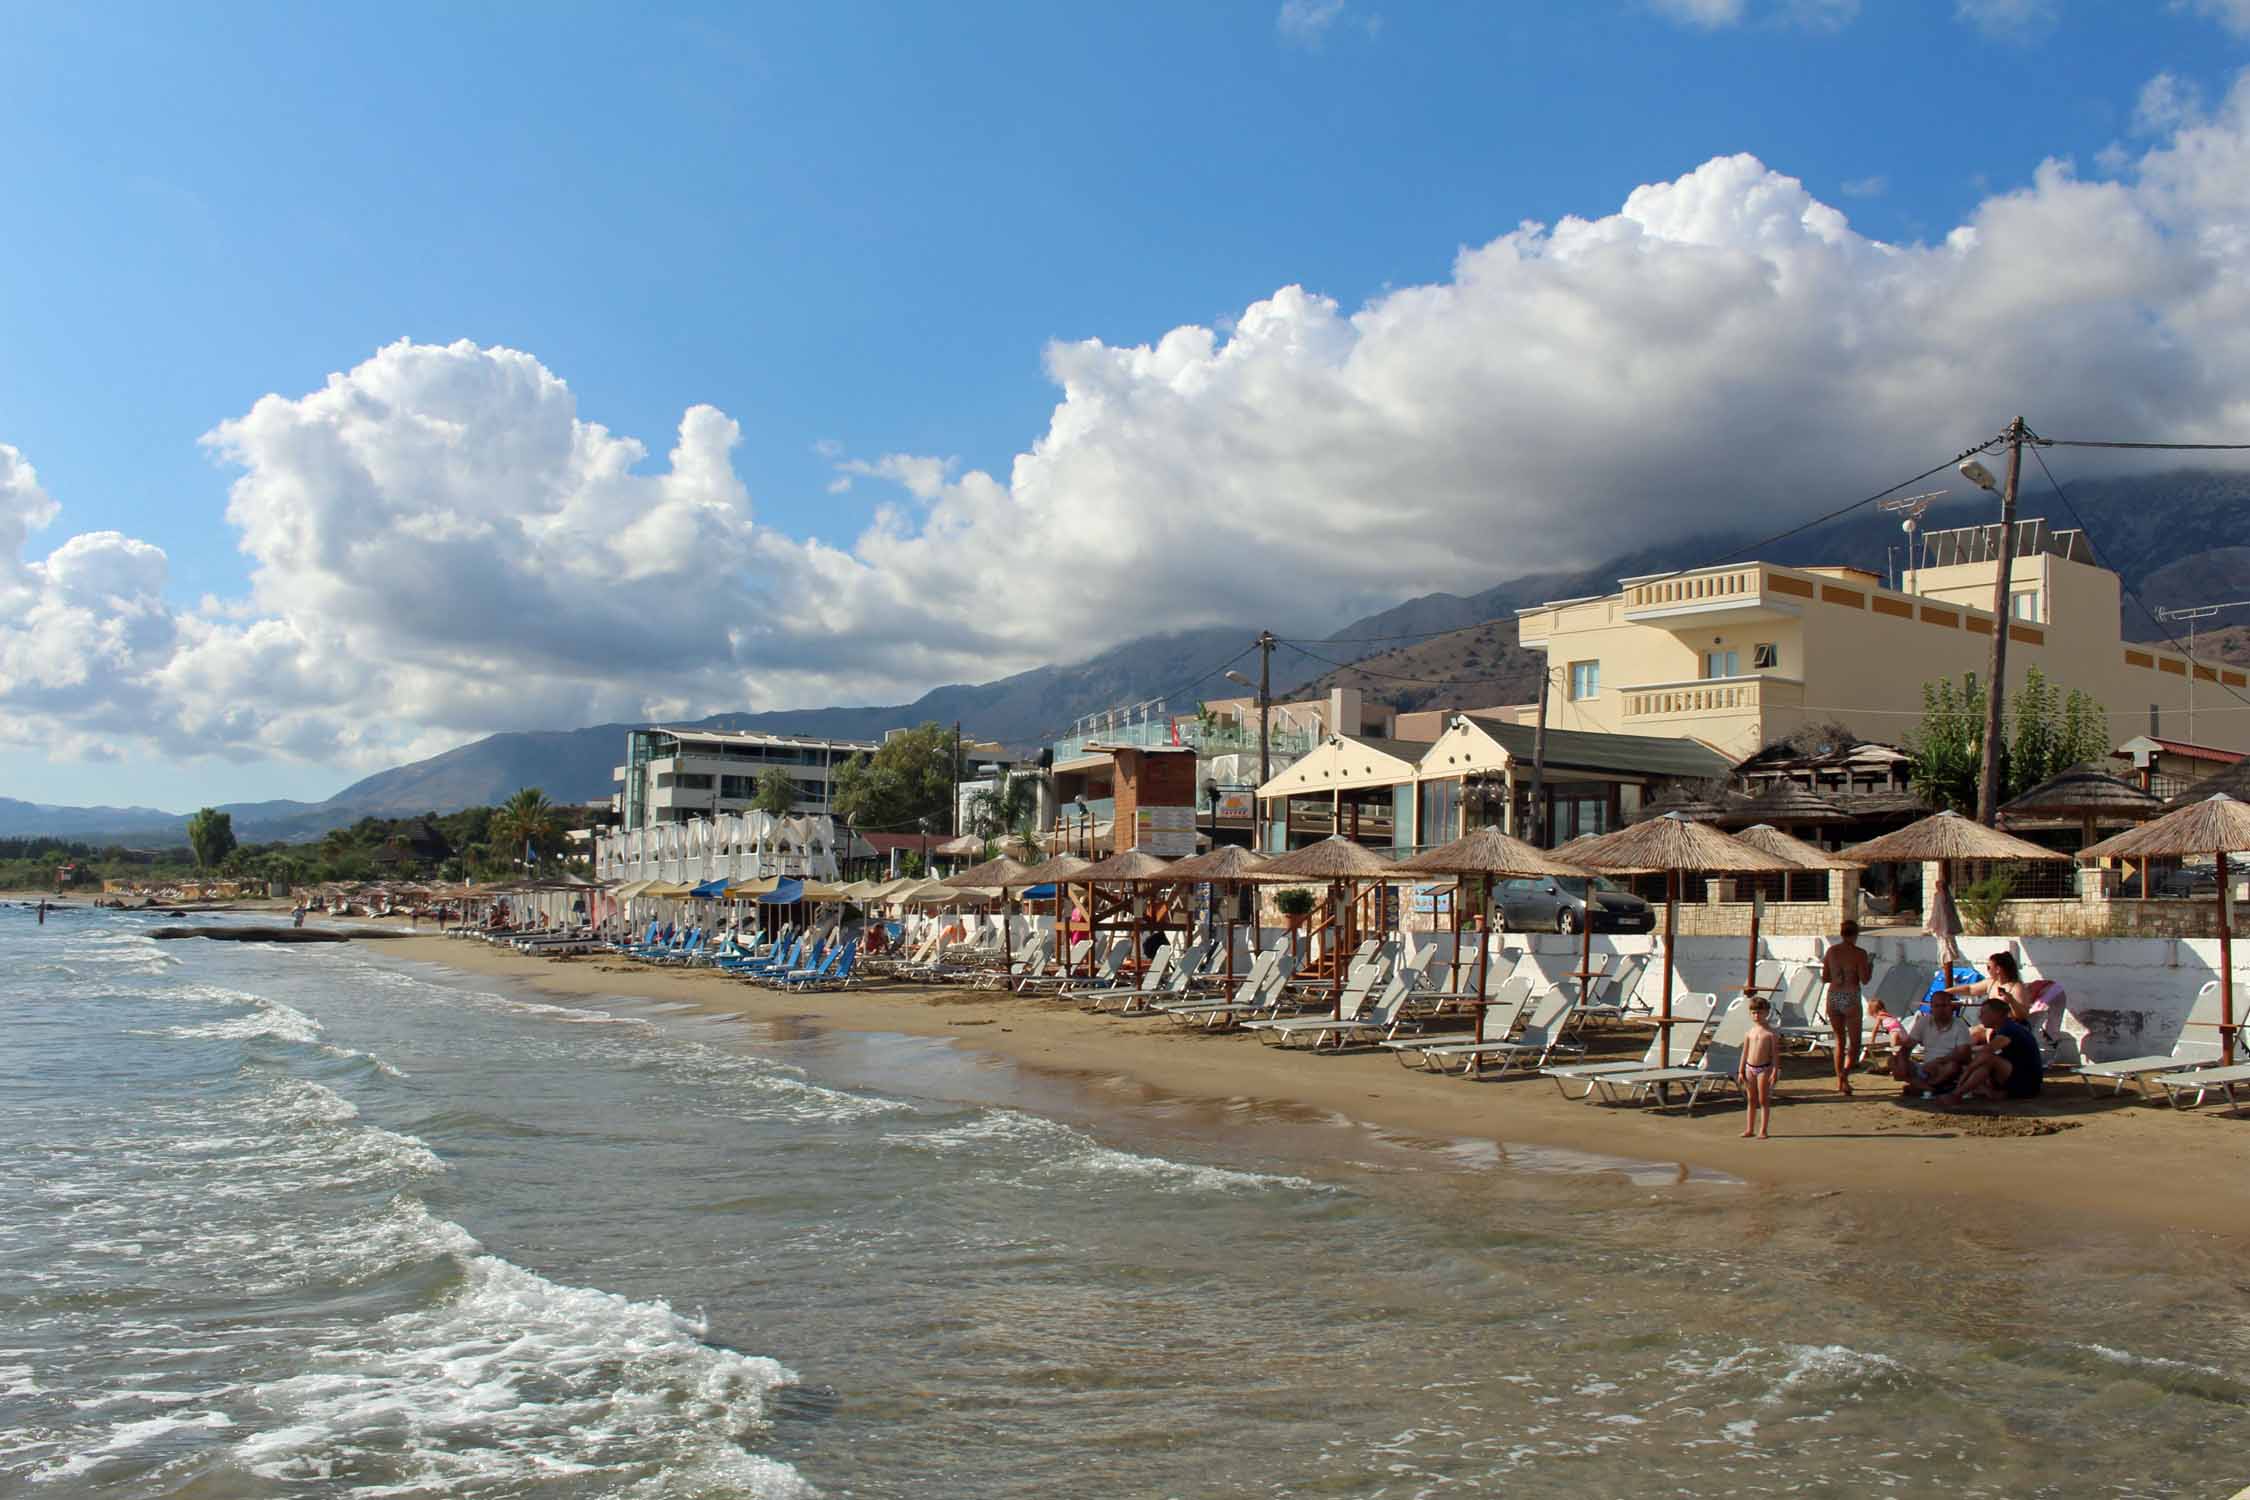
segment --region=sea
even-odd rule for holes
[[[2250,1275],[2237,1240],[1972,1215],[1764,1188],[1668,1163],[1407,1135],[1255,1100],[1178,1097],[1115,1077],[1043,1073],[939,1040],[724,1017],[622,996],[568,1001],[361,945],[154,942],[140,914],[4,907],[0,935],[0,1495],[46,1497],[799,1497],[1670,1495],[2226,1496],[2250,1481]]]

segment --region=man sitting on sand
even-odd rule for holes
[[[1892,1076],[1907,1085],[1906,1094],[1911,1098],[1918,1092],[1934,1097],[1952,1084],[1969,1061],[1972,1044],[1969,1026],[1957,1011],[1954,996],[1942,990],[1931,996],[1930,1009],[1907,1018],[1892,1057]]]
[[[1987,1038],[1976,1046],[1955,1090],[1939,1101],[1950,1106],[1974,1098],[2017,1099],[2036,1097],[2042,1090],[2042,1065],[2038,1040],[2030,1028],[2013,1016],[2008,1001],[1995,997],[1983,1001],[1980,1016]]]

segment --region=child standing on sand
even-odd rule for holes
[[[1746,1122],[1743,1137],[1769,1137],[1772,1092],[1777,1073],[1780,1036],[1771,1024],[1769,1003],[1762,995],[1748,998],[1751,1027],[1742,1045],[1738,1075],[1746,1101]]]

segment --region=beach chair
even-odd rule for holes
[[[1646,1069],[1628,1073],[1596,1076],[1591,1080],[1606,1102],[1665,1102],[1674,1088],[1685,1090],[1687,1107],[1691,1112],[1704,1094],[1739,1085],[1735,1076],[1740,1064],[1742,1044],[1751,1025],[1748,1005],[1738,1001],[1729,1005],[1720,1017],[1698,1061],[1688,1065]]]
[[[1113,998],[1116,1002],[1116,1014],[1129,1015],[1153,1009],[1160,1001],[1186,997],[1207,956],[1207,945],[1199,944],[1182,953],[1175,947],[1164,950],[1170,960],[1160,981],[1153,986],[1146,983],[1114,996],[1104,996],[1097,999],[1096,1010],[1106,1009]]]
[[[1502,981],[1485,1003],[1484,1020],[1485,1043],[1476,1042],[1473,1031],[1386,1040],[1383,1045],[1395,1053],[1402,1066],[1441,1073],[1449,1062],[1458,1061],[1486,1044],[1511,1041],[1517,1024],[1536,989],[1535,974],[1521,967]]]
[[[1641,977],[1645,973],[1648,961],[1646,955],[1627,955],[1613,968],[1604,968],[1585,983],[1584,992],[1573,1008],[1570,1025],[1574,1034],[1591,1020],[1624,1021],[1637,1004],[1636,993]],[[1575,988],[1579,981],[1566,979],[1565,984]],[[1609,956],[1605,955],[1599,961],[1606,964]]]
[[[2157,1074],[2152,1081],[2164,1089],[2168,1100],[2176,1110],[2201,1105],[2211,1090],[2222,1092],[2228,1104],[2230,1113],[2239,1115],[2242,1101],[2237,1098],[2236,1088],[2250,1089],[2250,1063],[2237,1063]],[[2191,1103],[2182,1103],[2192,1095]]]
[[[1288,993],[1287,982],[1295,967],[1295,957],[1283,947],[1259,955],[1231,999],[1178,1002],[1156,1007],[1156,1012],[1188,1025],[1199,1024],[1206,1029],[1219,1029],[1239,1022],[1290,1014],[1300,1008],[1300,1001]]]
[[[1165,944],[1145,961],[1139,977],[1131,980],[1119,980],[1105,986],[1085,985],[1066,985],[1056,994],[1058,999],[1082,1002],[1091,1001],[1098,1010],[1103,1000],[1136,994],[1152,994],[1159,990],[1167,980],[1178,952],[1171,944]]]
[[[1421,1025],[1428,1012],[1419,998],[1430,984],[1430,973],[1436,950],[1429,945],[1391,973],[1370,1003],[1362,1007],[1357,1016],[1307,1019],[1315,1023],[1296,1032],[1309,1037],[1313,1051],[1332,1042],[1338,1049],[1354,1041],[1393,1041],[1401,1028]]]
[[[1066,998],[1065,991],[1104,991],[1115,985],[1131,950],[1130,942],[1118,939],[1111,942],[1100,957],[1090,978],[1084,978],[1068,973],[1027,982],[1021,993],[1049,993],[1055,998]]]
[[[1701,1022],[1674,1023],[1668,1055],[1661,1031],[1652,1037],[1643,1057],[1637,1061],[1581,1062],[1543,1067],[1540,1074],[1554,1080],[1566,1099],[1591,1099],[1596,1092],[1598,1079],[1689,1066],[1704,1039],[1708,1025],[1708,1016]],[[1578,1093],[1571,1092],[1573,1084],[1581,1087]]]
[[[1008,985],[1018,996],[1057,988],[1073,981],[1077,968],[1086,962],[1092,951],[1093,945],[1090,939],[1077,939],[1071,946],[1062,962],[1016,978]]]
[[[1810,1051],[1833,1039],[1833,1033],[1825,1018],[1825,995],[1820,968],[1812,965],[1797,965],[1786,970],[1778,987],[1769,998],[1773,1008],[1773,1023],[1785,1042],[1800,1042]]]
[[[1354,960],[1333,1014],[1328,1016],[1253,1019],[1242,1023],[1242,1029],[1257,1032],[1262,1040],[1286,1045],[1291,1037],[1309,1028],[1334,1026],[1341,1020],[1357,1019],[1375,988],[1387,979],[1391,965],[1388,958],[1379,950],[1371,956]]]
[[[2169,1054],[2079,1063],[2077,1073],[2092,1092],[2095,1081],[2111,1081],[2113,1098],[2129,1083],[2147,1096],[2149,1081],[2221,1066],[2224,1058],[2224,1039],[2220,1029],[2220,983],[2208,980],[2199,990],[2180,1035]],[[2174,1085],[2165,1085],[2168,1097],[2177,1102]]]
[[[1566,1040],[1569,1020],[1577,998],[1571,987],[1555,985],[1536,992],[1527,1007],[1515,1036],[1507,1040],[1477,1044],[1451,1058],[1461,1062],[1463,1077],[1481,1077],[1488,1064],[1496,1064],[1499,1077],[1521,1071],[1534,1071],[1547,1065],[1555,1051],[1568,1047],[1578,1051],[1576,1044]]]
[[[832,951],[826,962],[812,968],[790,972],[773,981],[776,987],[794,991],[831,988],[848,981],[858,946],[856,941],[848,941]]]

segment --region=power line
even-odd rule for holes
[[[2250,443],[2190,443],[2135,441],[2109,441],[2042,438],[2036,438],[2037,445],[2081,448],[2170,451],[2250,451]]]
[[[1716,566],[1816,528],[1887,497],[1898,490],[1939,473],[1969,457],[1987,451],[2006,439],[2004,434],[1961,451],[1953,457],[1876,492],[1764,538],[1742,544],[1705,562],[1650,576],[1652,582]],[[1309,644],[1342,644],[1419,641],[1455,634],[1505,621],[1496,616],[1443,630],[1378,637],[1335,637],[1310,640]],[[1283,643],[1298,647],[1297,641],[1284,639]],[[1424,681],[1405,677],[1406,681]]]
[[[1367,668],[1356,663],[1341,662],[1307,650],[1292,641],[1283,640],[1278,643],[1288,646],[1299,654],[1337,669],[1361,673],[1366,676],[1427,686],[1448,687],[1461,687],[1487,685],[1510,680],[1517,674],[1473,679],[1431,679],[1384,672]]]
[[[2119,574],[2120,587],[2177,652],[2190,662],[2190,670],[2203,665],[2146,603],[2138,591]],[[2053,489],[2083,534],[2092,542],[2093,533],[2045,461],[2038,442],[2026,444]],[[2222,690],[2245,706],[2250,706],[2250,698],[2225,682],[2223,673],[2214,666],[2212,679]],[[2162,446],[2148,445],[2072,443],[2063,446]],[[2101,550],[2096,546],[2096,557]]]

